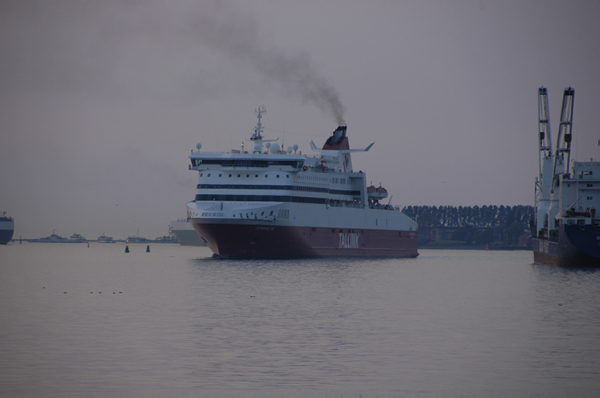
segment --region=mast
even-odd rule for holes
[[[249,138],[254,144],[253,153],[258,154],[263,153],[263,142],[269,143],[266,145],[267,149],[271,148],[270,142],[276,142],[279,138],[272,140],[267,140],[263,139],[262,133],[264,128],[261,122],[262,115],[266,112],[266,106],[262,105],[255,110],[258,120],[256,127],[254,129],[254,134]],[[271,152],[276,153],[279,151],[279,144],[273,144],[273,149],[272,147]]]
[[[262,114],[266,113],[266,109],[265,105],[260,105],[255,111],[256,115],[257,113],[258,122],[254,130],[254,133],[250,139],[250,140],[257,141],[261,141],[262,137],[263,127],[261,122]]]

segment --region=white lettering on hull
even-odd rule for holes
[[[359,234],[357,233],[339,233],[339,248],[359,248]]]

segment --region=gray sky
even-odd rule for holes
[[[190,150],[200,141],[206,151],[236,149],[251,133],[256,121],[254,109],[266,104],[265,135],[288,145],[298,144],[303,153],[311,154],[309,141],[321,145],[342,118],[347,124],[351,148],[359,148],[376,141],[369,152],[353,156],[354,168],[366,171],[368,181],[386,186],[396,205],[533,205],[533,184],[537,171],[537,87],[548,87],[553,141],[557,133],[563,88],[575,87],[573,156],[579,159],[599,158],[597,118],[600,101],[600,3],[595,1],[252,1],[139,1],[135,2],[1,1],[0,9],[0,209],[15,217],[15,237],[45,237],[54,230],[66,237],[77,231],[92,240],[102,233],[119,238],[135,235],[152,238],[167,234],[169,221],[186,216],[185,204],[195,196],[196,173],[188,170]]]

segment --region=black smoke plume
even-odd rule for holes
[[[262,46],[258,32],[258,24],[249,14],[242,15],[239,10],[221,3],[214,3],[203,8],[203,12],[199,16],[196,28],[200,30],[201,40],[212,49],[225,53],[240,62],[240,65],[249,65],[256,71],[264,76],[277,81],[287,95],[298,97],[305,103],[310,103],[333,116],[339,125],[345,125],[344,116],[345,108],[340,99],[339,93],[327,79],[316,71],[307,52],[293,55],[288,55],[280,48],[273,46],[266,48]]]

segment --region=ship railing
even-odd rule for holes
[[[388,204],[386,205],[378,203],[373,204],[369,205],[369,208],[377,210],[383,210],[400,211],[400,207],[397,205],[392,205]]]
[[[355,200],[332,199],[331,200],[330,198],[326,204],[330,207],[337,207],[358,208],[362,208],[364,207],[361,201]]]

